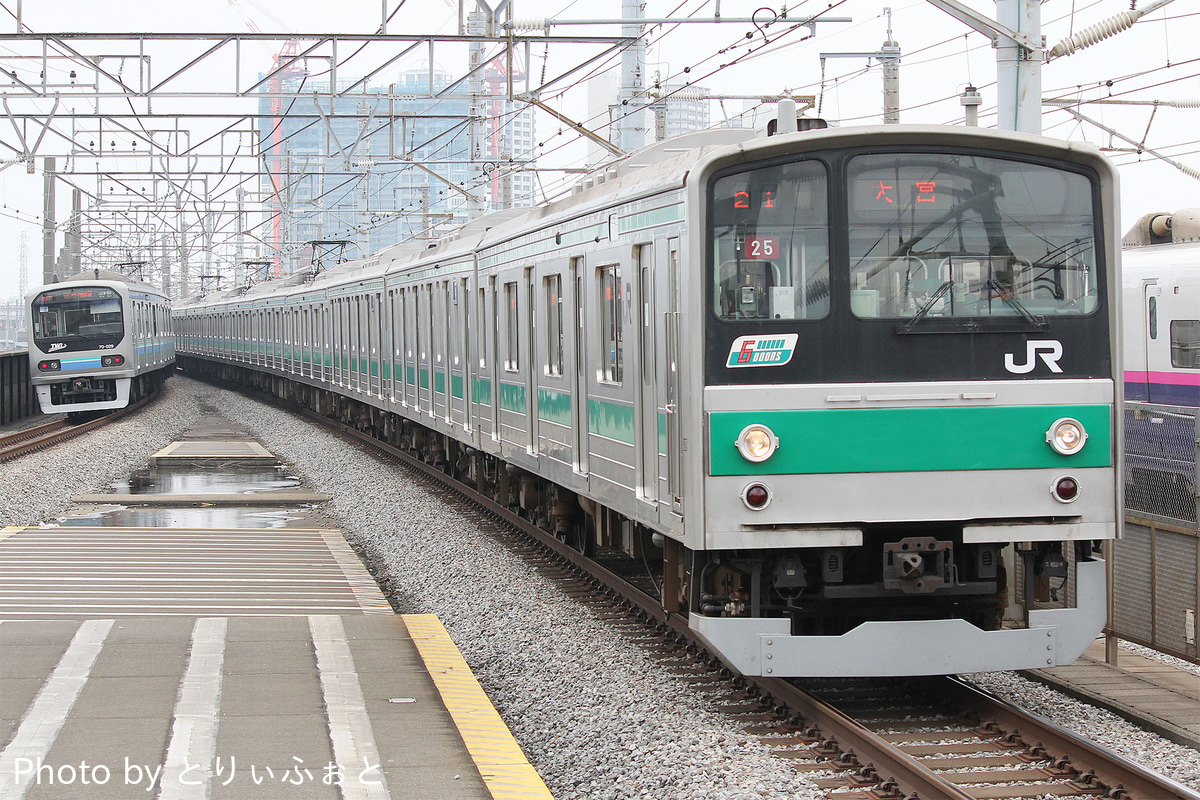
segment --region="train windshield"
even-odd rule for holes
[[[708,186],[706,378],[710,385],[758,383],[850,383],[896,381],[1085,378],[1112,375],[1108,275],[1101,205],[1108,189],[1103,175],[1081,161],[1058,159],[1052,145],[1022,156],[981,146],[898,145],[881,133],[878,144],[809,151],[731,168],[714,175]],[[1029,361],[1026,351],[1040,346],[1060,357]]]
[[[74,286],[48,290],[38,295],[32,303],[33,338],[37,342],[68,342],[74,340],[112,340],[121,338],[123,330],[123,321],[120,296],[115,290],[104,287],[84,287]]]
[[[851,308],[856,316],[909,319],[913,325],[926,318],[1022,317],[1033,323],[1045,315],[1085,315],[1095,310],[1099,293],[1090,182],[1082,175],[1034,164],[974,155],[859,155],[848,161],[847,180]]]
[[[814,159],[741,172],[716,179],[711,200],[714,314],[724,321],[822,319],[830,313],[831,296],[846,301],[855,318],[901,320],[907,326],[935,325],[976,329],[983,319],[999,318],[1037,329],[1047,317],[1088,315],[1097,309],[1101,281],[1097,270],[1092,185],[1086,176],[1043,165],[972,154],[906,153],[864,154],[834,161],[844,178],[831,181],[826,163]],[[848,261],[830,267],[830,231],[846,232]],[[834,187],[834,208],[845,208],[845,219],[830,221],[830,182]]]

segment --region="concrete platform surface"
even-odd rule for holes
[[[112,800],[147,797],[236,799],[459,800],[550,797],[435,616],[313,615],[282,617],[146,617],[69,620],[0,621],[0,797],[36,800]]]
[[[368,613],[389,614],[393,611],[372,577],[338,530],[305,528],[246,528],[60,526],[0,528],[0,619],[63,618],[169,615],[251,616],[273,614],[295,615]]]

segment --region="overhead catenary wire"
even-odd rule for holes
[[[708,68],[714,68],[701,78],[691,79],[689,74],[676,70],[667,70],[668,76],[662,81],[665,85],[674,77],[683,77],[687,78],[686,85],[693,85],[722,70],[751,63],[778,53],[794,52],[789,48],[801,48],[806,46],[804,42],[789,41],[785,39],[772,45],[771,50],[763,49],[752,52],[747,52],[743,42],[736,40],[731,44],[705,56],[705,59],[692,59],[695,63],[688,66],[705,65],[693,70],[691,74],[698,74]],[[567,140],[572,139],[571,132],[568,130],[562,134],[550,138],[555,140],[552,145],[547,138],[545,147],[538,145],[535,150],[531,147],[530,154],[540,151],[542,158],[551,157],[562,152],[569,144]],[[926,108],[935,107],[937,103],[952,99],[956,96],[949,94],[943,97],[912,104],[904,110],[921,110]],[[645,33],[646,41],[654,41],[657,36],[659,41],[674,31],[662,29],[652,30],[648,27]],[[517,117],[517,112],[509,112],[501,117],[499,124],[502,128],[511,124]],[[319,203],[336,202],[337,197],[328,190],[329,184],[319,198]],[[842,78],[846,81],[853,81],[870,74],[871,70],[867,69]],[[485,185],[492,175],[499,174],[494,172],[489,175],[480,176],[474,185],[478,186]],[[547,187],[549,192],[564,191],[570,186],[550,187],[554,182],[547,181]],[[570,90],[578,86],[580,82],[576,81],[554,96],[561,97]],[[846,120],[869,119],[872,115],[864,114],[845,118]],[[216,183],[217,190],[228,188],[228,182],[234,179],[229,178],[225,183]],[[574,178],[564,177],[557,183],[563,184],[572,182]],[[729,55],[728,63],[723,63],[719,55]],[[928,60],[935,63],[939,57],[932,50],[933,57]],[[648,87],[641,97],[645,98],[652,89]],[[685,8],[687,3],[680,3],[678,8]],[[678,90],[677,94],[688,91],[686,88]],[[514,164],[512,170],[518,169],[521,165]],[[760,39],[755,43],[763,45],[764,40]],[[1089,6],[1075,9],[1077,13]],[[956,35],[952,38],[957,41],[960,36]],[[1116,88],[1120,89],[1120,83],[1116,83]],[[694,9],[687,13],[696,14]],[[1152,73],[1159,74],[1156,68]],[[799,90],[803,91],[805,87],[801,86]],[[910,63],[913,57],[908,57]],[[338,191],[344,191],[344,186]],[[197,202],[194,197],[191,202]],[[736,51],[730,49],[737,47]]]

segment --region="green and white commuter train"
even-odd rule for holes
[[[1122,514],[1120,475],[1119,238],[1115,170],[1093,146],[970,127],[874,126],[811,131],[756,139],[729,129],[664,143],[633,155],[556,203],[483,217],[440,242],[401,245],[336,268],[177,303],[178,357],[184,369],[268,388],[404,447],[481,489],[587,553],[618,548],[650,565],[665,609],[681,616],[731,666],[745,674],[777,676],[917,675],[1051,666],[1075,660],[1102,629],[1106,614],[1103,542],[1116,537]]]

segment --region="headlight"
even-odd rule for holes
[[[1081,423],[1071,418],[1062,418],[1053,423],[1046,435],[1046,440],[1057,453],[1064,455],[1072,455],[1079,452],[1083,447],[1087,439],[1087,434]]]
[[[770,458],[778,446],[778,439],[768,427],[758,424],[752,424],[743,429],[737,440],[736,445],[743,457],[752,462],[762,462]]]

